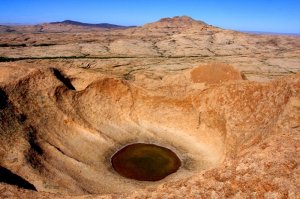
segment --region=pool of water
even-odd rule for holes
[[[128,178],[143,181],[156,181],[160,180],[173,173],[177,171],[181,165],[181,161],[175,153],[169,149],[164,147],[152,144],[139,143],[135,143],[124,147],[115,153],[111,159],[112,167],[113,165],[114,170],[122,176]]]

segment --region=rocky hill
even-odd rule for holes
[[[69,20],[65,20],[61,22],[54,22],[48,23],[54,25],[60,24],[58,25],[72,25],[79,26],[92,27],[105,28],[109,28],[124,29],[132,27],[136,27],[134,26],[122,26],[113,24],[105,23],[94,24],[88,23],[84,23],[76,21]]]
[[[230,30],[224,30],[184,16],[164,19],[138,27],[121,30],[117,30],[93,28],[83,28],[79,26],[59,24],[59,25],[47,24],[35,26],[28,26],[24,27],[24,33],[20,30],[10,31],[1,35],[0,40],[0,57],[11,58],[18,58],[23,60],[33,62],[44,62],[45,65],[52,64],[53,59],[62,58],[72,59],[72,63],[80,67],[85,67],[80,59],[84,59],[84,63],[90,67],[95,69],[100,68],[111,73],[115,73],[116,68],[111,68],[110,65],[123,65],[124,63],[131,69],[126,72],[122,70],[121,74],[132,73],[131,70],[135,71],[145,70],[154,63],[161,69],[167,68],[166,73],[170,64],[178,70],[194,67],[198,63],[206,63],[214,61],[232,64],[240,70],[249,79],[264,81],[276,77],[295,73],[299,69],[300,37],[292,36],[268,35],[262,35],[248,34]],[[68,64],[65,60],[60,60],[57,64]],[[37,32],[30,32],[31,29],[40,30]]]

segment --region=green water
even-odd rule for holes
[[[169,149],[159,146],[152,144],[137,143],[129,145],[117,151],[111,159],[112,166],[121,176],[132,179],[143,181],[156,181],[160,180],[164,178],[170,174],[175,172],[180,168],[181,162],[177,155]]]

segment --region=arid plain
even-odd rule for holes
[[[300,112],[300,37],[291,35],[250,34],[219,28],[184,16],[164,19],[138,27],[122,27],[104,28],[75,25],[69,22],[23,26],[0,26],[0,170],[10,172],[22,179],[30,188],[24,186],[18,181],[13,183],[3,180],[0,184],[0,197],[17,198],[202,198],[300,198],[299,146]],[[117,150],[131,143],[148,143],[166,147],[176,153],[181,161],[180,169],[161,180],[153,182],[132,180],[119,175],[112,167],[110,159]]]

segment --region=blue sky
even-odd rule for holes
[[[100,23],[104,22],[122,25],[142,25],[146,23],[156,21],[163,17],[169,17],[185,15],[190,16],[195,19],[202,20],[209,24],[229,29],[253,31],[278,32],[287,33],[300,33],[300,0],[176,0],[80,0],[0,0],[0,23],[28,23],[33,24],[45,22],[60,21],[67,19],[75,20],[83,22]]]

